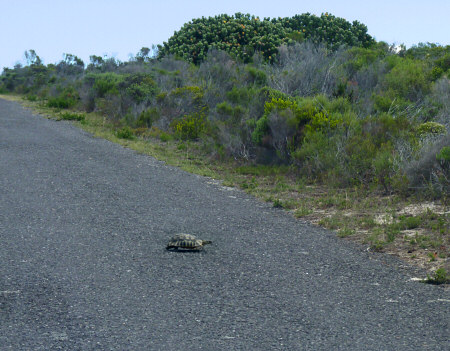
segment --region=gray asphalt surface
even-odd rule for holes
[[[267,204],[259,202],[242,192],[224,187],[215,181],[189,174],[131,150],[91,136],[68,123],[49,120],[32,114],[15,103],[0,100],[0,350],[449,350],[450,295],[445,288],[409,281],[416,272],[395,259],[382,254],[371,253],[336,238],[334,234],[307,224]],[[214,242],[201,253],[166,252],[165,245],[171,235],[178,232],[187,232]]]

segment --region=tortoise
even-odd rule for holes
[[[213,242],[211,241],[198,239],[196,236],[189,234],[181,233],[172,237],[167,245],[166,250],[184,250],[195,251],[202,250],[204,245],[210,244]]]

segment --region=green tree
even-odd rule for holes
[[[27,62],[28,67],[29,66],[38,66],[42,65],[42,61],[40,57],[36,54],[35,50],[31,50],[33,49],[27,51],[26,50],[24,54]]]
[[[335,49],[343,45],[369,47],[375,43],[374,39],[367,34],[367,27],[356,21],[350,23],[344,19],[335,17],[326,13],[319,17],[309,14],[297,15],[291,18],[263,19],[247,14],[237,13],[233,16],[221,15],[213,17],[194,19],[187,23],[166,42],[159,46],[159,57],[172,54],[195,64],[201,63],[205,59],[209,49],[214,48],[228,52],[234,57],[246,62],[250,62],[255,52],[260,52],[267,61],[274,62],[278,53],[277,48],[283,44],[290,44],[308,39],[316,43],[325,42],[330,48]]]

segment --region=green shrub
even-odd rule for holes
[[[375,111],[382,112],[389,112],[394,102],[394,100],[384,94],[376,95],[378,94],[373,94],[372,99],[374,103],[374,107]]]
[[[278,49],[282,44],[294,43],[307,38],[316,43],[323,42],[333,49],[338,49],[341,45],[360,46],[369,47],[374,44],[374,40],[367,34],[367,27],[356,21],[350,23],[343,18],[339,18],[327,13],[319,17],[308,13],[288,18],[271,19],[267,18],[261,20],[257,17],[247,14],[237,13],[233,16],[223,15],[212,17],[194,19],[186,24],[163,44],[158,46],[158,54],[160,58],[171,54],[180,57],[189,62],[199,64],[207,57],[208,51],[212,48],[225,51],[234,57],[249,63],[255,52],[260,52],[266,61],[273,62],[277,59]]]
[[[289,99],[285,100],[281,98],[272,98],[271,101],[267,101],[264,106],[264,114],[256,123],[255,129],[252,133],[252,139],[253,143],[258,144],[262,144],[263,140],[265,136],[269,136],[271,132],[269,125],[269,116],[273,113],[279,113],[285,121],[289,128],[295,132],[302,116],[299,109],[297,102],[295,100]],[[283,113],[283,111],[290,111],[287,113]]]
[[[117,130],[116,133],[115,133],[118,138],[125,139],[133,139],[134,137],[134,136],[133,132],[131,128],[127,126],[126,126],[121,129]]]
[[[339,113],[343,114],[352,112],[353,107],[351,102],[349,99],[342,97],[337,97],[339,98],[332,99],[327,102],[325,107],[330,113],[332,112]]]
[[[161,92],[156,95],[156,101],[159,103],[163,103],[168,96],[168,93],[166,92]]]
[[[375,112],[381,113],[383,112],[392,114],[398,111],[403,111],[407,109],[411,104],[411,102],[405,99],[401,96],[391,89],[388,90],[379,94],[372,94],[372,100],[374,104],[374,108]]]
[[[29,101],[33,102],[37,101],[38,98],[37,97],[35,94],[28,94],[27,96],[26,94],[26,99]]]
[[[364,134],[357,130],[354,134],[349,137],[344,145],[343,154],[343,163],[345,166],[345,175],[344,180],[349,184],[369,184],[373,179],[373,175],[374,173],[372,163],[376,155],[377,149],[376,145],[370,135]]]
[[[341,113],[326,111],[324,105],[329,105],[328,99],[324,97],[319,96],[313,99],[309,98],[301,98],[297,99],[289,98],[273,98],[265,103],[263,116],[258,120],[252,133],[252,140],[254,144],[272,148],[276,150],[278,154],[282,159],[289,160],[291,154],[297,146],[301,145],[304,141],[305,133],[311,132],[310,137],[314,132],[321,131],[327,134],[339,126],[343,125],[344,118]],[[338,103],[332,107],[339,110]]]
[[[84,121],[85,119],[85,114],[74,113],[68,112],[63,112],[65,113],[60,113],[58,117],[59,120],[69,120]]]
[[[405,216],[403,215],[399,217],[399,221],[391,224],[387,227],[391,230],[399,231],[402,230],[409,230],[417,228],[422,224],[423,220],[422,216]]]
[[[408,177],[410,185],[417,191],[421,191],[425,196],[433,198],[446,198],[446,194],[448,194],[450,189],[450,179],[449,175],[450,167],[450,162],[445,160],[450,156],[449,148],[445,145],[448,145],[449,138],[448,134],[439,137],[431,143],[426,143],[418,148],[416,152],[415,158],[410,161],[404,168],[405,173]]]
[[[374,176],[376,181],[383,186],[385,193],[389,193],[392,191],[391,184],[393,175],[395,171],[394,167],[393,154],[393,150],[390,144],[384,144],[377,153],[375,157],[372,162],[373,172],[374,170]]]
[[[167,142],[173,139],[173,138],[170,134],[163,132],[161,132],[159,136],[160,140],[160,141],[165,142]]]
[[[345,238],[347,237],[355,234],[355,230],[345,227],[338,231],[337,236],[341,238]]]
[[[230,125],[234,125],[238,124],[241,120],[245,112],[245,110],[242,106],[238,105],[236,106],[232,106],[227,102],[226,101],[216,105],[216,111],[222,118],[224,120]]]
[[[286,36],[286,30],[280,25],[267,20],[262,20],[253,16],[237,13],[233,16],[225,15],[198,19],[194,19],[187,23],[166,42],[158,46],[160,57],[172,54],[181,57],[187,61],[198,64],[205,59],[210,48],[226,51],[234,57],[248,62],[251,58],[256,50],[261,51],[267,60],[272,60],[276,57],[277,47],[288,40]]]
[[[63,96],[59,96],[57,97],[52,97],[48,99],[47,106],[50,107],[55,108],[66,109],[75,105],[75,100],[69,97]]]
[[[172,120],[181,118],[185,115],[194,114],[205,113],[208,108],[204,101],[204,93],[203,89],[197,86],[184,86],[173,90],[168,93],[163,93],[156,96],[160,113],[161,115],[166,116]]]
[[[444,70],[440,67],[433,67],[432,71],[431,72],[431,78],[434,82],[435,81],[442,77],[444,73]]]
[[[409,193],[410,189],[410,182],[408,178],[403,172],[403,170],[398,170],[397,173],[393,174],[390,180],[390,184],[393,191],[403,197],[406,198]]]
[[[284,207],[284,203],[279,199],[275,199],[273,202],[273,207],[276,208],[282,208]]]
[[[267,76],[265,72],[254,67],[250,66],[246,66],[246,70],[251,80],[251,83],[262,86],[266,84],[267,82]]]
[[[226,97],[228,101],[246,107],[256,102],[258,104],[261,99],[261,90],[266,88],[256,88],[251,86],[247,86],[239,87],[233,86],[232,89],[226,92]]]
[[[449,146],[445,146],[437,153],[436,158],[437,162],[438,162],[443,174],[441,176],[440,182],[441,182],[443,186],[445,184],[448,189],[449,184],[450,166],[450,148]]]
[[[428,92],[431,86],[427,79],[427,74],[425,62],[408,59],[398,59],[390,72],[385,76],[384,80],[387,90],[392,89],[398,96],[411,101],[416,101]]]
[[[446,130],[445,126],[439,123],[430,121],[431,122],[426,122],[419,125],[416,129],[418,135],[422,136],[428,134],[446,134]]]
[[[344,118],[340,111],[347,111],[346,103],[342,101],[346,99],[340,98],[336,99],[331,102],[324,95],[319,95],[313,98],[307,98],[299,99],[299,105],[297,113],[298,128],[305,124],[305,131],[323,131],[328,132],[343,124]]]
[[[119,95],[119,83],[123,81],[124,76],[115,73],[109,72],[107,73],[91,73],[85,76],[85,80],[92,88],[95,93],[97,97],[103,98],[108,94],[115,95]]]
[[[158,109],[156,107],[152,107],[152,108],[147,109],[140,113],[137,119],[136,124],[137,126],[150,128],[155,122],[159,120],[160,116]]]
[[[171,95],[177,98],[181,98],[188,97],[196,104],[201,104],[204,94],[203,89],[198,86],[183,86],[185,87],[177,88],[171,92]]]
[[[441,68],[444,72],[448,72],[450,69],[450,52],[448,44],[446,47],[447,53],[443,55],[443,56],[436,60],[436,65]]]
[[[170,134],[165,132],[158,128],[154,126],[152,126],[147,132],[146,134],[151,137],[160,139],[160,141],[165,142],[169,141],[173,139],[173,136]]]
[[[260,88],[259,93],[264,99],[264,103],[270,101],[274,99],[278,99],[287,100],[292,99],[292,96],[291,96],[276,89],[271,88],[267,86]]]
[[[235,86],[233,86],[232,90],[226,92],[226,96],[229,101],[235,103],[242,103],[247,101],[248,99],[248,89],[244,88],[239,88]]]
[[[149,99],[155,95],[157,91],[157,85],[153,79],[152,75],[144,73],[134,73],[136,74],[126,75],[123,79],[119,84],[120,91],[123,91],[135,101],[139,103]]]
[[[59,91],[58,95],[53,97],[49,97],[46,105],[49,107],[65,109],[72,107],[78,102],[79,98],[79,94],[73,85],[69,85],[62,89],[61,86],[57,86],[57,91]]]
[[[302,143],[295,151],[292,156],[300,170],[301,173],[311,179],[315,178],[323,181],[327,179],[327,175],[332,173],[336,175],[340,174],[340,164],[336,158],[335,147],[335,140],[324,133],[320,131],[307,131]],[[340,179],[335,179],[335,184],[339,183]]]
[[[293,31],[298,31],[302,32],[305,39],[310,40],[315,43],[325,43],[330,49],[337,49],[342,46],[355,46],[367,48],[371,47],[375,44],[375,40],[371,36],[367,34],[367,27],[363,24],[357,21],[349,22],[342,18],[336,17],[328,13],[322,13],[320,17],[308,13],[296,15],[290,18],[284,18],[272,19],[273,22],[281,23],[283,27],[291,29]]]
[[[220,114],[225,115],[229,115],[229,116],[233,115],[233,108],[230,104],[226,102],[223,102],[216,105],[216,111]]]
[[[269,130],[268,121],[268,117],[266,116],[262,116],[257,122],[256,120],[255,128],[251,135],[253,143],[258,145],[262,143],[264,136],[268,134]]]
[[[386,55],[386,51],[383,47],[370,48],[354,47],[349,49],[347,53],[350,57],[344,66],[348,70],[351,75],[374,63],[378,60]]]
[[[430,284],[438,285],[443,284],[450,284],[450,277],[446,270],[444,268],[440,268],[435,271],[433,275],[427,275],[427,279],[423,280],[422,282]]]
[[[446,146],[442,148],[436,156],[436,158],[439,162],[444,163],[450,163],[450,147],[448,146]]]
[[[264,108],[264,114],[267,115],[271,112],[275,110],[284,110],[289,109],[293,111],[296,115],[300,113],[299,108],[299,107],[296,101],[290,98],[286,99],[280,98],[272,98],[271,101],[266,102]]]
[[[181,120],[175,121],[174,126],[175,133],[180,139],[185,140],[193,140],[197,139],[204,130],[206,125],[204,116],[200,114],[191,114],[189,115],[185,115]]]
[[[328,130],[336,128],[336,127],[344,122],[340,114],[332,113],[327,114],[321,111],[317,111],[312,117],[310,121],[306,126],[306,130],[313,130],[311,131],[320,130]]]

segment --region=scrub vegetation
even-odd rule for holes
[[[326,13],[319,16],[305,14],[287,18],[260,18],[239,13],[232,16],[225,15],[191,20],[162,45],[142,49],[127,62],[93,55],[87,65],[75,55],[65,54],[61,63],[45,65],[34,50],[26,51],[27,64],[4,69],[0,77],[0,93],[24,96],[26,103],[57,119],[71,120],[94,133],[147,153],[194,172],[223,179],[225,185],[237,186],[302,218],[336,230],[339,236],[366,244],[371,250],[393,252],[430,269],[441,268],[448,271],[450,168],[450,47],[431,43],[419,44],[408,49],[377,42],[368,34],[366,26],[356,21],[351,23]]]

